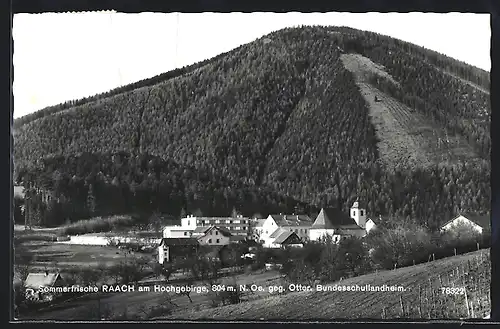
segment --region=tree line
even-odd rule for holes
[[[76,214],[94,213],[91,200],[95,197],[96,209],[105,212],[130,210],[132,204],[140,204],[141,209],[157,209],[165,199],[169,205],[161,209],[177,213],[183,208],[221,215],[236,207],[247,214],[253,206],[258,212],[267,213],[277,208],[292,212],[292,207],[282,207],[283,202],[266,200],[294,199],[317,208],[326,206],[339,207],[346,211],[356,198],[363,199],[371,216],[385,215],[397,218],[415,218],[429,227],[434,227],[461,211],[484,212],[489,210],[489,129],[486,120],[476,118],[474,113],[488,107],[487,98],[459,80],[454,80],[423,60],[428,57],[438,65],[452,67],[456,74],[475,74],[475,70],[396,40],[371,33],[339,28],[306,27],[281,30],[215,59],[186,74],[82,105],[55,115],[46,116],[18,128],[14,142],[15,172],[42,170],[51,180],[63,182],[71,178],[71,188],[63,193]],[[424,104],[418,108],[437,121],[465,136],[484,158],[476,164],[441,165],[409,172],[404,169],[388,170],[380,165],[375,130],[370,121],[367,107],[350,73],[346,71],[340,60],[341,51],[356,51],[385,66],[391,75],[402,84],[405,95]],[[136,161],[111,165],[108,155],[121,153],[131,157],[143,154],[161,159],[161,169],[150,171]],[[169,178],[173,171],[186,171],[186,181]],[[43,158],[60,159],[57,166],[45,166]],[[84,180],[88,175],[97,177],[100,170],[109,178]],[[94,153],[98,154],[80,166],[79,161]],[[191,180],[192,172],[207,173]],[[258,197],[258,203],[253,195],[282,195],[274,197]],[[218,185],[220,180],[227,181],[225,190]],[[68,178],[56,179],[61,170]],[[180,169],[170,168],[169,163],[176,163]],[[254,192],[237,192],[241,188]]]

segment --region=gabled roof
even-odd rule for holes
[[[37,289],[41,287],[52,287],[60,277],[59,273],[48,273],[45,272],[41,273],[29,273],[25,281],[25,287],[34,288],[32,289]]]
[[[283,243],[292,236],[297,234],[294,232],[288,231],[280,234],[273,242],[275,244],[281,244]],[[298,239],[298,236],[297,237]]]
[[[173,246],[198,246],[199,244],[198,240],[194,238],[163,238],[161,241],[160,245]]]
[[[270,215],[274,221],[275,221],[278,226],[286,227],[287,226],[311,226],[313,222],[312,221],[310,217],[306,215],[284,215],[280,214],[278,215],[272,214],[274,215]]]
[[[347,214],[337,209],[329,208],[322,208],[311,228],[312,229],[363,229],[359,226],[358,226],[354,219],[350,218]]]
[[[215,228],[224,236],[229,237],[233,236],[232,235],[231,233],[227,228],[223,227],[216,226]]]
[[[193,233],[206,233],[214,226],[199,226],[201,227],[196,227],[193,231]]]
[[[290,231],[286,229],[279,227],[281,228],[277,228],[273,233],[270,233],[272,234],[268,237],[272,238],[276,238],[282,234],[286,232],[290,232]]]
[[[384,220],[382,216],[380,214],[378,217],[372,218],[367,218],[367,222],[371,220],[374,224],[378,225]]]
[[[483,228],[490,228],[491,226],[491,220],[489,215],[480,215],[472,213],[467,212],[463,212],[458,215],[452,219],[440,226],[443,227],[447,225],[455,220],[459,217],[462,216],[466,218],[477,225]]]

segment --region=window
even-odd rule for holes
[[[356,216],[356,210],[353,210],[353,216]]]
[[[243,220],[242,223],[245,224],[246,224],[246,220]]]
[[[360,210],[360,215],[363,216],[363,210]]]
[[[216,239],[216,243],[219,243],[220,241],[220,239]]]
[[[229,224],[230,222],[230,220],[226,220],[226,224]]]
[[[235,220],[234,223],[240,223],[240,220]]]
[[[215,223],[218,224],[220,223],[220,220],[216,220]]]
[[[218,231],[215,231],[215,235],[218,235]]]
[[[230,221],[231,225],[233,222],[231,219]]]
[[[184,236],[187,236],[187,233],[189,232],[184,232]]]
[[[188,220],[188,226],[190,226],[190,220]]]
[[[208,243],[212,243],[212,239],[210,239],[209,238]]]

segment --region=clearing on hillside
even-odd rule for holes
[[[281,296],[271,296],[265,299],[220,307],[207,310],[172,314],[168,319],[203,320],[270,320],[285,319],[289,320],[332,319],[373,319],[418,318],[434,319],[483,318],[490,313],[491,306],[490,302],[491,262],[489,256],[489,248],[479,251],[394,270],[388,270],[343,280],[326,286],[365,287],[369,284],[373,287],[386,285],[404,288],[407,291],[318,291],[314,284],[311,291],[291,292]],[[463,292],[458,294],[445,294],[440,287],[466,288],[467,300]]]
[[[380,141],[378,145],[382,162],[389,167],[400,165],[407,168],[422,167],[450,162],[462,161],[471,161],[478,158],[472,148],[462,137],[449,135],[445,129],[438,126],[421,114],[382,92],[368,83],[369,77],[375,74],[386,78],[397,86],[400,85],[380,65],[373,63],[370,59],[358,54],[342,54],[341,59],[346,69],[353,73],[360,91],[369,107],[370,115]]]

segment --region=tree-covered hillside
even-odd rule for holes
[[[216,186],[221,178],[234,188],[261,189],[318,206],[339,206],[346,210],[358,196],[366,205],[372,217],[379,214],[416,219],[433,227],[461,210],[486,212],[490,205],[489,171],[489,112],[488,73],[436,53],[398,40],[368,32],[336,27],[303,27],[280,30],[220,56],[180,71],[171,72],[115,91],[81,101],[75,106],[62,105],[19,120],[16,125],[15,150],[16,172],[21,173],[40,164],[39,159],[57,157],[59,165],[43,169],[48,174],[56,170],[82,178],[100,171],[97,164],[77,173],[73,164],[83,151],[94,155],[95,161],[103,155],[123,152],[132,158],[138,155],[154,156],[209,175],[209,186]],[[360,54],[383,66],[399,85],[374,75],[369,81],[373,86],[428,118],[450,133],[462,136],[477,153],[475,164],[445,161],[423,168],[388,168],[380,162],[379,138],[370,116],[370,106],[360,92],[353,75],[344,66],[340,56],[351,51]],[[140,165],[130,161],[125,177],[109,172],[130,189],[144,179],[130,176]],[[161,193],[166,203],[175,198],[170,194],[183,189],[174,184]],[[216,206],[206,211],[215,211],[221,202],[210,188],[206,195]],[[148,190],[153,191],[164,178],[158,172]],[[257,212],[265,213],[268,208],[250,202]],[[200,207],[183,202],[189,212]],[[166,164],[164,173],[171,172]]]

